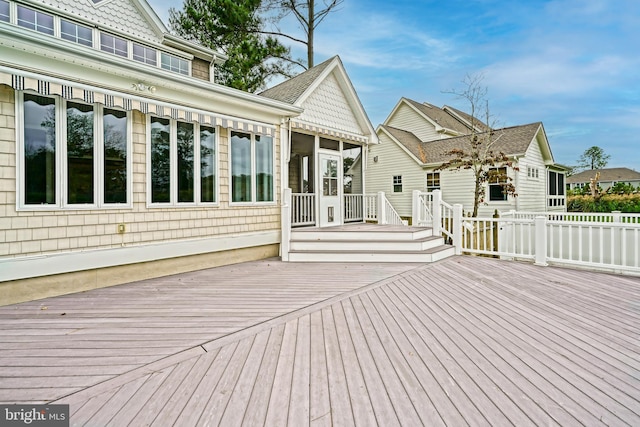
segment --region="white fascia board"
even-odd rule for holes
[[[211,238],[149,244],[106,249],[100,249],[35,256],[30,256],[0,260],[0,282],[75,272],[140,263],[173,258],[276,244],[280,243],[282,233],[278,230]]]
[[[28,71],[65,79],[69,77],[62,75],[52,75],[50,69],[42,68],[44,59],[58,60],[75,67],[91,68],[112,75],[150,83],[158,87],[165,87],[184,93],[217,96],[217,100],[239,105],[252,110],[267,108],[271,113],[279,116],[294,117],[300,114],[303,110],[290,104],[191,77],[173,73],[158,67],[150,66],[70,42],[17,27],[8,28],[0,25],[0,46],[9,47],[9,52],[3,52],[2,62],[18,69],[24,69],[28,59],[25,54],[31,53],[37,57]],[[100,82],[85,80],[84,84],[100,86]],[[11,63],[11,49],[15,49],[13,57],[15,62]]]

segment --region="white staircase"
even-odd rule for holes
[[[437,261],[455,254],[453,246],[444,244],[443,237],[433,235],[431,228],[368,224],[354,224],[342,226],[323,228],[307,228],[293,229],[291,232],[289,260],[293,262],[412,262],[425,263]]]

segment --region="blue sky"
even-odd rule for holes
[[[467,104],[446,91],[464,89],[463,80],[467,75],[483,75],[483,84],[487,87],[490,109],[499,126],[511,126],[539,121],[543,122],[556,162],[574,166],[583,151],[596,144],[611,156],[608,167],[629,167],[640,172],[640,0],[394,0],[345,0],[339,10],[330,15],[316,30],[315,59],[317,64],[335,55],[340,56],[374,126],[382,123],[401,97],[442,106],[450,105],[468,112]],[[173,0],[150,0],[151,5],[166,24],[169,7],[178,4]],[[304,49],[292,45],[294,56],[307,57]],[[284,25],[290,33],[299,33],[293,21]]]

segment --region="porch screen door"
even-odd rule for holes
[[[339,155],[319,153],[319,158],[320,188],[319,195],[320,201],[319,226],[321,227],[342,224],[341,186],[342,164],[341,158]]]

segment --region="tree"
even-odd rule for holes
[[[603,149],[597,146],[593,146],[584,151],[584,152],[580,157],[578,161],[578,168],[583,169],[601,169],[606,167],[611,156],[606,154]]]
[[[468,102],[470,110],[470,132],[462,145],[445,153],[453,158],[441,165],[438,169],[461,170],[470,170],[474,177],[474,200],[472,217],[477,217],[479,204],[484,202],[487,184],[497,185],[502,189],[502,193],[507,196],[517,196],[516,189],[507,173],[509,168],[518,171],[512,160],[503,152],[495,150],[496,142],[499,138],[500,132],[493,129],[487,96],[488,89],[481,84],[484,77],[467,75],[463,81],[465,88],[461,91],[454,90],[446,91]]]
[[[262,0],[185,0],[182,11],[178,11],[172,7],[169,11],[169,25],[175,33],[189,40],[195,41],[211,49],[224,53],[229,58],[222,66],[217,68],[217,81],[224,85],[250,92],[254,92],[264,87],[269,78],[281,75],[290,77],[290,49],[281,44],[273,35],[262,35],[265,23],[258,13]]]
[[[335,11],[345,0],[323,0],[324,7],[317,9],[315,0],[265,0],[265,11],[276,11],[276,15],[271,18],[277,31],[264,33],[283,37],[295,42],[305,45],[307,49],[307,57],[306,68],[302,62],[293,62],[302,67],[308,69],[314,67],[314,50],[315,30],[330,12]],[[304,32],[304,38],[298,38],[282,32],[278,26],[279,21],[290,15],[293,15]]]

